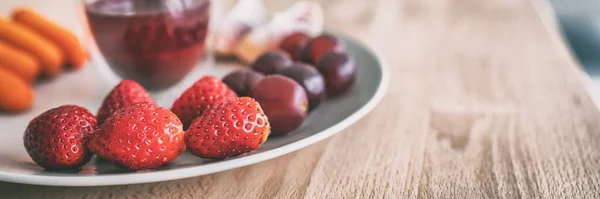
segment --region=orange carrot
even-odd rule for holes
[[[34,56],[5,42],[0,40],[0,66],[9,70],[20,76],[25,82],[30,83],[39,75],[40,67],[38,62]]]
[[[24,25],[32,29],[41,35],[45,37],[61,48],[64,52],[67,59],[75,68],[79,68],[83,66],[87,58],[87,55],[81,44],[76,36],[66,29],[47,19],[40,15],[30,8],[17,8],[12,14],[12,19],[16,22]]]
[[[43,71],[45,75],[52,77],[58,74],[61,70],[63,66],[63,53],[56,45],[34,32],[30,29],[18,23],[8,21],[0,18],[0,39],[6,41],[30,53],[39,59],[43,67]]]
[[[0,110],[12,112],[19,112],[28,109],[32,105],[34,101],[35,95],[32,88],[20,78],[15,74],[10,71],[5,69],[5,67],[0,67]]]

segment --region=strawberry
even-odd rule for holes
[[[194,120],[190,127],[185,134],[185,142],[191,153],[201,158],[220,159],[239,155],[256,150],[262,144],[266,141],[271,131],[269,122],[260,105],[254,99],[247,97],[241,97],[232,99],[222,103],[207,111],[200,117]]]
[[[86,145],[97,127],[97,122],[94,115],[84,108],[74,105],[65,105],[48,110],[31,120],[26,128],[23,139],[25,148],[27,152],[34,162],[47,169],[68,169],[80,167],[88,162],[93,154],[87,149]]]
[[[112,89],[104,99],[102,104],[98,111],[97,115],[98,123],[99,125],[103,124],[106,119],[112,114],[118,110],[127,106],[137,103],[143,102],[147,102],[154,103],[154,101],[145,89],[141,85],[136,82],[132,80],[123,80],[116,86]]]
[[[88,146],[92,152],[104,159],[114,163],[120,166],[134,171],[148,169],[156,168],[173,160],[179,155],[185,151],[184,134],[180,120],[172,112],[165,108],[159,107],[152,103],[137,103],[119,110],[109,117],[102,126],[98,129],[95,137],[89,142]]]
[[[204,76],[196,82],[181,95],[174,103],[171,110],[174,113],[180,118],[184,126],[184,129],[187,129],[189,125],[193,120],[201,115],[205,110],[209,109],[213,106],[238,96],[227,85],[217,78],[213,76]]]

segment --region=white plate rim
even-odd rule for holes
[[[160,171],[154,171],[137,175],[133,178],[129,178],[121,175],[97,176],[43,176],[26,174],[22,174],[0,171],[0,181],[24,184],[55,186],[84,187],[91,186],[107,186],[137,184],[158,182],[189,178],[210,174],[246,166],[275,158],[298,150],[323,140],[338,133],[359,120],[376,107],[385,95],[389,86],[389,68],[386,62],[380,57],[381,55],[376,49],[367,44],[361,42],[344,34],[340,34],[328,31],[351,42],[362,48],[371,55],[380,66],[382,74],[380,83],[373,97],[362,107],[346,118],[322,131],[315,134],[280,147],[256,154],[249,155],[235,159],[200,165],[191,167]],[[198,169],[201,165],[204,169]]]

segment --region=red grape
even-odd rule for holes
[[[331,35],[325,34],[309,40],[300,53],[300,60],[304,62],[312,64],[316,64],[320,56],[327,52],[333,51],[336,52],[343,52],[344,50],[342,41]]]
[[[280,44],[279,48],[286,52],[291,56],[293,60],[297,60],[299,59],[299,55],[302,48],[310,38],[310,36],[305,33],[301,32],[295,32],[284,38]]]
[[[319,105],[325,98],[326,95],[325,82],[324,78],[314,66],[298,62],[289,67],[282,70],[280,74],[290,78],[294,80],[298,83],[304,88],[308,98],[309,102],[309,109],[313,109]]]
[[[335,52],[327,52],[320,57],[316,66],[320,73],[324,76],[328,95],[333,96],[339,95],[344,93],[351,87],[355,80],[357,75],[357,70],[352,59],[345,53]]]
[[[249,70],[245,70],[241,69],[243,70],[238,70],[229,74],[223,78],[223,82],[229,86],[238,96],[248,96],[253,86],[265,76],[260,73]]]
[[[266,52],[259,56],[251,66],[251,68],[258,72],[262,73],[266,75],[279,73],[278,72],[282,69],[291,65],[292,62],[288,54],[282,51],[276,50]]]
[[[253,88],[250,95],[253,98],[260,104],[271,125],[272,131],[271,135],[283,135],[299,127],[303,122],[307,112],[308,104],[306,93],[302,87],[292,79],[279,75],[269,75],[257,83]]]

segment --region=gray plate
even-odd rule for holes
[[[214,161],[198,158],[186,152],[174,161],[153,171],[131,172],[118,168],[106,162],[93,159],[79,170],[66,172],[46,171],[34,163],[28,156],[23,146],[22,136],[25,128],[30,119],[48,109],[65,104],[76,104],[87,108],[95,114],[104,96],[120,80],[104,67],[97,67],[103,63],[92,64],[81,71],[68,73],[52,82],[41,84],[36,87],[37,98],[33,109],[20,115],[0,115],[0,126],[3,130],[0,137],[3,143],[0,147],[0,180],[19,183],[59,186],[92,186],[129,184],[153,182],[185,178],[218,172],[260,162],[286,154],[322,140],[342,130],[355,122],[375,107],[385,93],[389,79],[387,69],[378,56],[366,47],[346,37],[341,36],[345,43],[349,54],[353,57],[358,68],[358,76],[355,87],[344,96],[328,100],[311,113],[302,126],[288,136],[271,138],[255,152],[238,157],[219,161]],[[211,61],[207,61],[190,74],[181,83],[166,91],[152,94],[159,105],[169,107],[177,96],[202,75],[209,74],[221,77],[239,66],[232,64],[219,64],[215,67],[208,67],[214,65]]]

